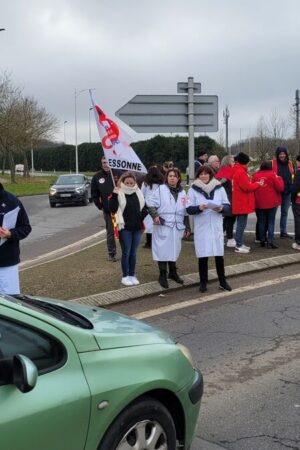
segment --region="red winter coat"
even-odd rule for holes
[[[243,214],[249,214],[255,211],[255,202],[254,191],[260,188],[260,185],[256,183],[252,183],[249,176],[247,172],[247,167],[244,166],[238,163],[233,167],[232,190],[232,212],[234,215]]]
[[[277,206],[281,204],[281,193],[284,189],[284,183],[282,177],[278,176],[271,170],[261,170],[254,173],[253,178],[253,182],[258,181],[264,178],[264,184],[261,189],[257,190],[255,193],[255,207],[259,209],[269,209]]]

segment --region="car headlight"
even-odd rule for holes
[[[82,194],[84,193],[84,188],[80,187],[76,187],[75,190],[77,193]]]
[[[194,362],[190,351],[185,345],[178,343],[176,344],[179,349],[186,358],[190,363],[194,368]]]
[[[50,188],[50,192],[49,190],[50,195],[52,195],[56,194],[57,190],[58,189],[53,188]]]

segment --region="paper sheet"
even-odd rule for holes
[[[5,214],[4,214],[3,218],[2,227],[5,228],[10,229],[8,230],[15,228],[18,214],[20,209],[20,207],[19,206],[14,209]],[[8,239],[4,238],[1,238],[0,241],[0,245],[1,245]]]
[[[208,200],[204,203],[206,204],[208,209],[222,208],[222,204],[218,203],[214,202],[216,201],[210,200]]]

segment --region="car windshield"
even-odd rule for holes
[[[92,323],[87,319],[83,316],[76,312],[57,304],[49,303],[46,301],[36,299],[36,298],[25,295],[2,295],[6,299],[18,303],[22,303],[22,305],[31,308],[44,312],[62,321],[81,328],[88,329],[92,329],[93,327]]]
[[[58,185],[77,185],[82,184],[84,183],[84,179],[82,175],[62,175],[61,177],[60,175],[55,184]]]

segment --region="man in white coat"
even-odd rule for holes
[[[165,184],[159,186],[153,194],[147,198],[147,206],[154,223],[152,237],[152,252],[154,261],[158,262],[160,274],[158,280],[161,286],[165,288],[169,288],[167,277],[167,266],[169,266],[169,277],[178,283],[183,285],[183,280],[178,275],[176,265],[181,249],[181,241],[184,235],[188,236],[190,232],[188,217],[186,210],[187,198],[185,191],[181,188],[181,175],[179,169],[172,168],[167,171]]]

